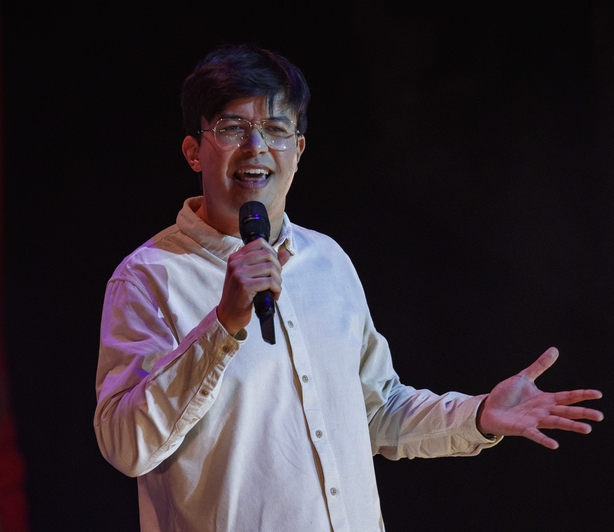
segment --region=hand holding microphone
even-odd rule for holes
[[[263,338],[270,343],[275,343],[274,324],[274,303],[281,291],[281,272],[290,255],[285,249],[277,253],[268,242],[270,228],[266,208],[260,202],[248,202],[240,209],[239,222],[241,236],[246,245],[229,257],[222,296],[217,309],[218,319],[230,334],[235,334],[252,320],[254,306],[261,325]]]
[[[242,204],[239,214],[239,225],[241,237],[244,243],[247,244],[257,239],[263,239],[268,242],[270,235],[270,224],[265,206],[261,203],[257,201],[250,201]],[[262,336],[264,340],[270,344],[275,344],[274,316],[275,310],[275,304],[273,294],[270,288],[257,293],[254,297],[253,302],[256,314],[260,322]]]

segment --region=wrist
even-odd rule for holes
[[[487,395],[481,402],[478,408],[476,416],[476,427],[482,436],[487,439],[492,440],[496,439],[496,435],[483,428],[482,421],[484,408],[488,397]]]
[[[229,335],[234,336],[241,331],[244,327],[238,325],[232,320],[226,316],[222,309],[218,306],[216,309],[216,314],[218,322],[219,322]]]

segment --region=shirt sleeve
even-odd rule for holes
[[[105,296],[101,329],[101,339],[97,377],[97,389],[98,403],[95,414],[94,425],[99,446],[104,457],[117,469],[130,476],[142,475],[153,469],[177,449],[190,429],[203,417],[213,404],[222,381],[225,369],[241,345],[241,341],[229,335],[217,319],[216,308],[209,312],[195,328],[179,341],[149,292],[139,283],[123,279],[116,279],[109,282]]]
[[[361,379],[367,412],[373,454],[380,454],[393,461],[403,458],[454,456],[469,456],[477,454],[484,448],[495,445],[501,438],[488,439],[477,430],[476,420],[477,411],[485,395],[471,396],[455,392],[439,395],[427,390],[419,390],[402,384],[392,366],[391,356],[386,340],[376,331],[369,316],[365,329],[365,338],[361,363]]]

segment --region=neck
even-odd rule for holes
[[[220,220],[218,219],[212,220],[202,202],[195,214],[208,225],[221,233],[239,238],[241,238],[240,233],[238,219],[238,215],[231,221]],[[271,229],[269,241],[271,243],[275,243],[279,238],[283,224],[283,212],[281,216],[269,217]]]

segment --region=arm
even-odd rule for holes
[[[477,454],[484,448],[496,444],[500,438],[486,438],[478,431],[475,421],[478,408],[485,396],[474,397],[455,392],[439,395],[427,390],[419,390],[402,384],[393,368],[388,345],[384,338],[376,332],[369,318],[365,328],[363,354],[360,373],[369,424],[373,454],[381,454],[389,459],[412,458],[418,457],[427,458],[458,455],[468,456]]]
[[[180,309],[159,308],[168,304],[169,295],[159,288],[155,290],[148,285],[148,276],[113,279],[109,284],[105,300],[101,330],[101,343],[97,381],[98,403],[95,416],[95,428],[100,448],[105,458],[121,471],[130,476],[141,475],[156,467],[179,447],[186,435],[213,405],[226,368],[240,347],[240,341],[233,337],[251,320],[251,292],[269,288],[279,294],[281,265],[276,256],[271,261],[272,248],[256,241],[231,256],[219,305],[205,316],[185,337],[179,340],[171,316]]]
[[[578,406],[569,406],[581,401],[597,399],[602,396],[601,392],[594,390],[578,390],[550,393],[540,391],[535,385],[534,380],[552,366],[558,357],[558,351],[553,347],[545,352],[530,366],[516,375],[498,384],[486,398],[480,407],[477,420],[479,430],[484,434],[522,436],[551,449],[558,449],[558,442],[542,433],[539,429],[558,429],[587,434],[592,430],[588,423],[574,421],[578,419],[597,421],[603,420],[603,414],[596,410]]]
[[[101,343],[97,379],[98,404],[96,409],[94,425],[101,452],[112,465],[129,476],[137,476],[148,472],[174,452],[190,429],[212,406],[226,368],[239,348],[239,342],[227,333],[216,319],[215,309],[208,313],[201,322],[178,343],[171,329],[159,311],[155,300],[141,287],[130,281],[114,280],[109,283],[105,300],[101,329]]]

